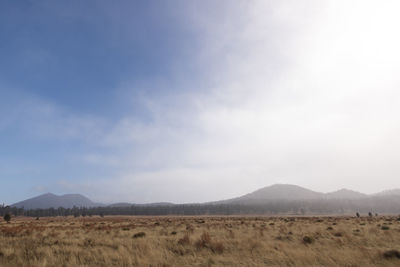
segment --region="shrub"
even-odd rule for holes
[[[205,248],[211,247],[210,246],[211,242],[211,238],[208,232],[203,232],[202,236],[201,234],[199,241],[198,239],[195,244],[198,249]]]
[[[8,213],[3,216],[5,217],[3,217],[6,222],[9,223],[11,219],[11,215]]]
[[[384,252],[383,255],[386,258],[399,258],[400,260],[400,251],[393,249],[394,250],[389,250]]]
[[[309,244],[313,243],[313,239],[312,238],[308,236],[304,236],[303,239],[303,243],[305,244]]]
[[[91,247],[95,246],[95,243],[93,239],[87,238],[84,240],[83,246],[86,247]]]
[[[211,248],[212,252],[220,254],[222,254],[224,250],[224,246],[222,242],[213,242]]]
[[[146,233],[142,232],[137,232],[139,233],[135,233],[133,236],[133,238],[141,238],[146,236]]]
[[[188,234],[186,233],[183,238],[179,239],[178,242],[179,245],[189,245],[190,243],[190,238]]]
[[[195,245],[197,249],[208,248],[214,253],[222,254],[224,250],[224,246],[222,242],[213,242],[208,232],[202,232],[204,233],[200,236],[199,240],[196,241]]]
[[[384,226],[381,227],[382,230],[389,230],[390,228],[389,227],[384,225]]]
[[[192,225],[188,224],[187,226],[186,224],[186,229],[189,233],[193,233],[194,231],[194,227]]]

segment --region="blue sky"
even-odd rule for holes
[[[400,186],[396,150],[400,145],[397,139],[400,127],[398,118],[399,82],[395,71],[400,62],[399,39],[395,33],[399,20],[394,12],[399,5],[393,0],[381,5],[375,1],[325,1],[307,1],[301,5],[293,1],[123,1],[1,1],[0,7],[0,200],[10,203],[46,192],[61,193],[82,193],[97,201],[110,202],[124,201],[139,202],[198,202],[233,197],[273,183],[292,183],[323,191],[331,191],[346,187],[368,193]]]
[[[179,10],[179,2],[174,5],[167,5],[161,1],[148,2],[144,1],[121,1],[120,5],[112,5],[104,1],[63,1],[56,3],[52,1],[19,1],[15,3],[7,1],[1,7],[1,24],[2,44],[1,55],[3,63],[1,67],[1,78],[4,85],[28,90],[30,94],[49,99],[78,111],[87,111],[100,112],[106,110],[106,114],[114,109],[110,100],[115,96],[115,88],[125,81],[147,81],[161,77],[166,79],[170,78],[171,65],[179,64],[183,71],[190,74],[193,64],[187,57],[196,52],[197,41],[192,29],[186,26]]]
[[[1,193],[8,202],[43,191],[55,190],[61,193],[66,190],[54,188],[60,178],[70,183],[86,178],[106,177],[114,172],[111,168],[100,166],[92,167],[77,160],[82,154],[113,153],[123,153],[121,148],[99,144],[100,140],[90,140],[92,135],[103,135],[107,128],[127,117],[145,125],[151,124],[154,118],[142,99],[155,99],[185,92],[187,83],[196,83],[196,90],[202,90],[199,86],[203,81],[195,58],[201,44],[201,31],[190,25],[185,15],[198,5],[194,2],[186,5],[183,0],[167,3],[163,1],[120,1],[116,6],[108,1],[63,1],[56,3],[52,1],[6,1],[1,4],[0,12],[1,60],[0,68],[1,116],[1,176],[4,186]],[[145,144],[134,144],[130,149],[142,151]]]

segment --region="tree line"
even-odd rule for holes
[[[302,215],[325,214],[354,214],[357,212],[364,214],[373,213],[400,214],[400,201],[395,201],[383,198],[381,199],[375,199],[372,201],[368,199],[360,200],[320,200],[298,201],[273,201],[265,203],[218,203],[196,204],[177,204],[143,205],[113,206],[92,207],[92,208],[81,207],[65,208],[31,209],[27,209],[7,206],[0,206],[0,215],[3,216],[8,213],[14,216],[46,217],[53,216],[92,216],[96,215],[100,216],[109,215],[141,215],[146,216],[169,215],[185,215],[189,216],[198,215]]]

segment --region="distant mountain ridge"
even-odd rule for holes
[[[360,199],[368,197],[368,195],[356,191],[345,189],[340,189],[340,190],[324,194],[327,199]]]
[[[400,196],[400,189],[393,189],[389,190],[385,190],[381,192],[374,194],[372,195],[377,196]]]
[[[102,204],[96,203],[84,196],[79,194],[67,194],[59,196],[51,193],[47,193],[42,195],[22,201],[11,205],[13,207],[28,209],[40,209],[57,208],[61,207],[66,208],[71,208],[75,206],[78,207],[91,207],[102,206]]]
[[[224,203],[255,203],[268,201],[287,200],[307,200],[318,199],[323,197],[323,193],[316,192],[296,185],[284,184],[275,184],[257,190],[251,193],[235,198],[221,201]]]
[[[263,203],[269,201],[295,201],[316,200],[337,199],[352,200],[365,198],[369,196],[369,195],[358,192],[352,190],[344,189],[328,193],[323,193],[310,190],[297,185],[285,184],[275,184],[257,190],[251,193],[242,196],[237,198],[229,199],[221,201],[218,201],[218,203],[233,203],[248,204]]]
[[[267,199],[278,200],[282,199],[289,200],[316,199],[323,197],[323,193],[316,192],[296,185],[286,184],[275,184],[270,186],[259,189],[249,194],[244,195],[239,199]]]
[[[287,201],[315,201],[313,202],[324,201],[347,200],[372,202],[379,198],[383,198],[388,200],[400,198],[400,189],[387,190],[374,194],[365,194],[355,191],[347,189],[341,189],[333,192],[323,193],[310,190],[297,185],[285,184],[275,184],[257,190],[248,194],[235,198],[218,201],[203,203],[197,205],[208,204],[243,204],[248,205]],[[175,204],[166,202],[139,204],[127,203],[123,202],[106,205],[100,203],[96,203],[84,196],[79,194],[66,194],[60,196],[48,193],[16,203],[10,206],[27,209],[38,209],[57,208],[61,207],[65,208],[80,207],[87,207],[87,208],[104,206],[113,207],[127,207],[132,205],[145,207],[160,206],[172,206]]]

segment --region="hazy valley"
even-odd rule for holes
[[[107,204],[96,203],[79,194],[70,194],[59,196],[49,193],[13,204],[7,209],[12,209],[15,215],[45,216],[60,215],[71,215],[77,213],[82,213],[94,215],[207,215],[325,215],[329,214],[344,215],[351,215],[357,213],[400,214],[400,197],[399,190],[389,190],[369,195],[346,189],[342,189],[334,192],[326,193],[316,192],[296,185],[280,184],[265,187],[248,194],[232,199],[202,203],[175,204],[171,203],[121,203]],[[62,213],[67,209],[70,213]],[[44,210],[49,210],[47,214]]]

